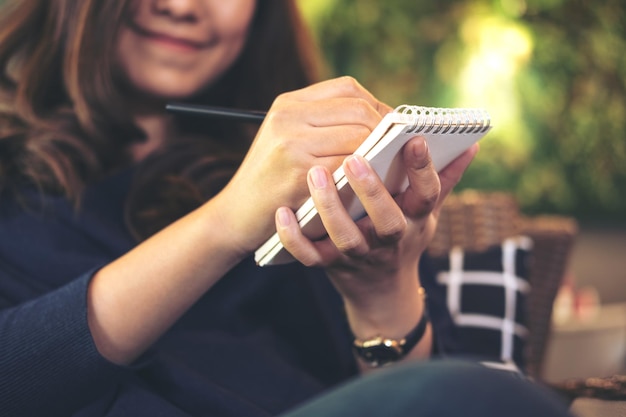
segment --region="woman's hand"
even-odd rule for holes
[[[308,173],[309,189],[329,237],[319,241],[311,241],[302,234],[292,211],[284,206],[276,212],[277,229],[283,244],[295,258],[306,265],[324,267],[336,287],[343,297],[352,329],[357,337],[371,337],[378,334],[390,337],[403,337],[416,325],[425,307],[419,293],[418,260],[433,236],[439,212],[445,197],[459,180],[478,149],[478,145],[473,146],[438,174],[432,164],[425,140],[421,138],[412,138],[402,150],[409,182],[407,190],[394,197],[389,194],[380,179],[363,158],[351,155],[344,161],[344,170],[351,186],[365,208],[368,216],[356,222],[352,220],[340,201],[330,173],[324,166],[315,166]]]
[[[129,363],[156,340],[203,294],[229,270],[263,243],[271,234],[274,228],[273,215],[278,207],[285,206],[295,209],[307,198],[306,175],[311,166],[320,166],[327,170],[335,170],[346,156],[352,153],[390,109],[378,101],[353,79],[346,77],[317,84],[307,88],[282,95],[275,100],[246,157],[232,180],[219,194],[191,213],[175,222],[115,261],[99,270],[92,280],[88,296],[90,329],[99,351],[114,363]]]
[[[299,207],[308,196],[306,185],[306,174],[313,165],[332,171],[339,167],[344,158],[353,152],[368,135],[391,108],[378,101],[351,77],[341,77],[279,96],[272,105],[244,161],[232,180],[212,203],[221,203],[225,224],[234,229],[230,235],[241,240],[238,244],[244,253],[253,251],[271,235],[274,225],[272,220],[274,213],[279,206],[286,206],[292,209]]]

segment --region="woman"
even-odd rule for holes
[[[379,335],[400,340],[408,334],[417,335],[401,361],[429,357],[432,336],[417,272],[417,263],[433,232],[437,208],[477,151],[473,147],[438,176],[433,169],[423,139],[412,139],[403,151],[411,186],[394,200],[364,160],[349,155],[389,109],[352,79],[342,78],[313,84],[311,48],[290,1],[198,0],[30,0],[7,1],[0,15],[1,114],[0,125],[0,222],[0,401],[6,415],[136,415],[274,415],[291,408],[369,366],[352,355],[352,341]],[[172,100],[270,110],[261,128],[209,120],[176,118],[163,112],[165,103]],[[300,264],[258,269],[249,257],[275,229]],[[341,164],[370,216],[354,223],[340,206],[329,173]],[[330,237],[314,243],[300,235],[293,212],[311,192]]]

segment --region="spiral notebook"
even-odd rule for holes
[[[403,105],[386,115],[354,153],[365,157],[378,174],[391,194],[395,195],[405,190],[408,184],[399,151],[408,140],[416,136],[422,136],[426,139],[435,168],[439,171],[486,134],[491,128],[491,118],[486,110],[478,108],[441,108]],[[311,197],[295,213],[303,234],[313,240],[324,238],[326,232]],[[276,233],[255,252],[255,261],[260,266],[281,264],[295,261],[285,249]],[[364,209],[349,185],[341,166],[332,174],[341,200],[353,219],[359,219],[365,215]]]

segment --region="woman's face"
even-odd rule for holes
[[[256,6],[256,0],[133,0],[130,14],[121,28],[118,41],[118,59],[122,72],[130,83],[140,92],[150,96],[166,99],[181,99],[194,94],[209,85],[225,72],[236,59],[243,48]]]

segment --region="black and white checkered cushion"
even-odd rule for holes
[[[519,236],[508,239],[499,246],[492,247],[482,252],[465,252],[460,248],[453,248],[447,256],[439,258],[430,258],[431,272],[422,276],[422,285],[426,288],[429,299],[429,308],[440,310],[434,317],[440,317],[439,322],[435,324],[437,348],[442,355],[458,355],[475,357],[507,367],[518,369],[524,369],[524,344],[528,331],[526,325],[526,312],[527,296],[530,290],[528,279],[528,260],[532,243],[528,237]]]

